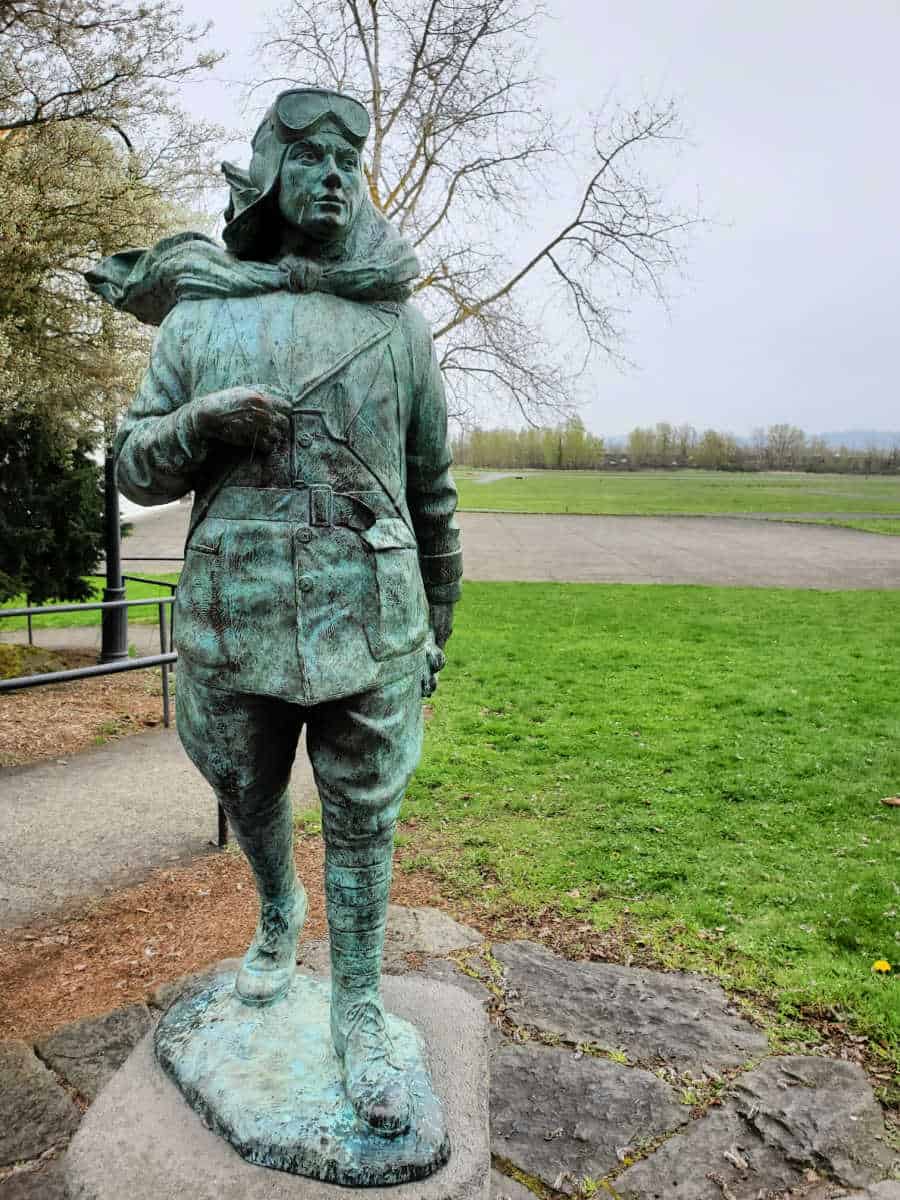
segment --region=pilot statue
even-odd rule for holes
[[[186,234],[106,260],[87,275],[91,286],[112,304],[160,328],[144,380],[120,427],[116,447],[119,487],[138,504],[155,505],[196,494],[174,614],[178,654],[177,725],[185,750],[214,789],[254,874],[260,902],[259,922],[234,984],[245,1005],[273,1005],[291,986],[308,899],[295,873],[288,780],[302,729],[322,804],[327,912],[332,966],[331,1033],[348,1097],[359,1119],[383,1138],[398,1137],[410,1127],[410,1098],[404,1074],[394,1064],[379,988],[395,824],[403,793],[421,754],[423,694],[433,692],[460,591],[461,563],[442,380],[427,322],[409,299],[418,266],[410,247],[373,206],[360,159],[371,123],[365,108],[347,95],[304,87],[279,94],[254,137],[249,171],[223,166],[231,191],[222,247],[199,234]]]

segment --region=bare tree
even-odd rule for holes
[[[798,465],[806,446],[806,436],[803,430],[786,423],[770,425],[767,430],[766,452],[768,465],[776,469],[792,469]]]
[[[594,118],[578,196],[543,243],[523,253],[520,232],[534,212],[553,208],[547,185],[561,158],[573,162],[573,140],[554,126],[547,101],[548,90],[535,71],[532,47],[544,11],[521,0],[290,0],[272,20],[260,54],[266,74],[281,67],[264,85],[319,85],[347,91],[365,101],[374,119],[366,167],[373,201],[409,236],[425,265],[418,296],[433,322],[441,360],[458,413],[479,408],[486,393],[504,398],[530,420],[570,406],[573,381],[595,355],[619,359],[628,299],[646,290],[662,300],[667,272],[680,265],[684,235],[696,218],[671,208],[644,171],[652,148],[681,138],[678,117],[673,104],[647,104],[634,109],[615,108]],[[571,337],[557,324],[552,349],[542,331],[546,309],[563,307],[571,317]]]

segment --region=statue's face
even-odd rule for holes
[[[344,236],[351,226],[363,195],[365,186],[358,151],[336,130],[325,126],[291,145],[282,166],[279,191],[279,210],[285,221],[304,235],[319,241],[332,241]]]

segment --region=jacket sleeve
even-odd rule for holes
[[[196,401],[191,399],[185,377],[185,360],[190,328],[181,308],[176,308],[162,324],[153,347],[150,363],[136,396],[120,424],[115,443],[118,486],[129,499],[141,505],[162,504],[181,497],[194,488],[207,453],[207,444],[196,428]]]
[[[447,414],[443,383],[431,335],[423,319],[417,315],[413,357],[415,387],[406,447],[407,477],[406,498],[419,546],[419,557],[426,594],[431,603],[455,603],[461,594],[462,560],[459,529],[454,516],[457,504],[457,493],[450,471],[452,461],[447,438]]]

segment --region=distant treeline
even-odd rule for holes
[[[900,441],[894,446],[875,445],[864,449],[833,445],[790,424],[777,424],[755,430],[749,439],[739,439],[727,432],[711,429],[699,432],[692,425],[661,422],[652,427],[635,427],[621,446],[607,446],[603,439],[589,433],[578,417],[550,429],[473,429],[460,434],[453,442],[454,459],[458,464],[481,468],[582,469],[696,468],[741,471],[782,470],[876,474],[900,474]]]

